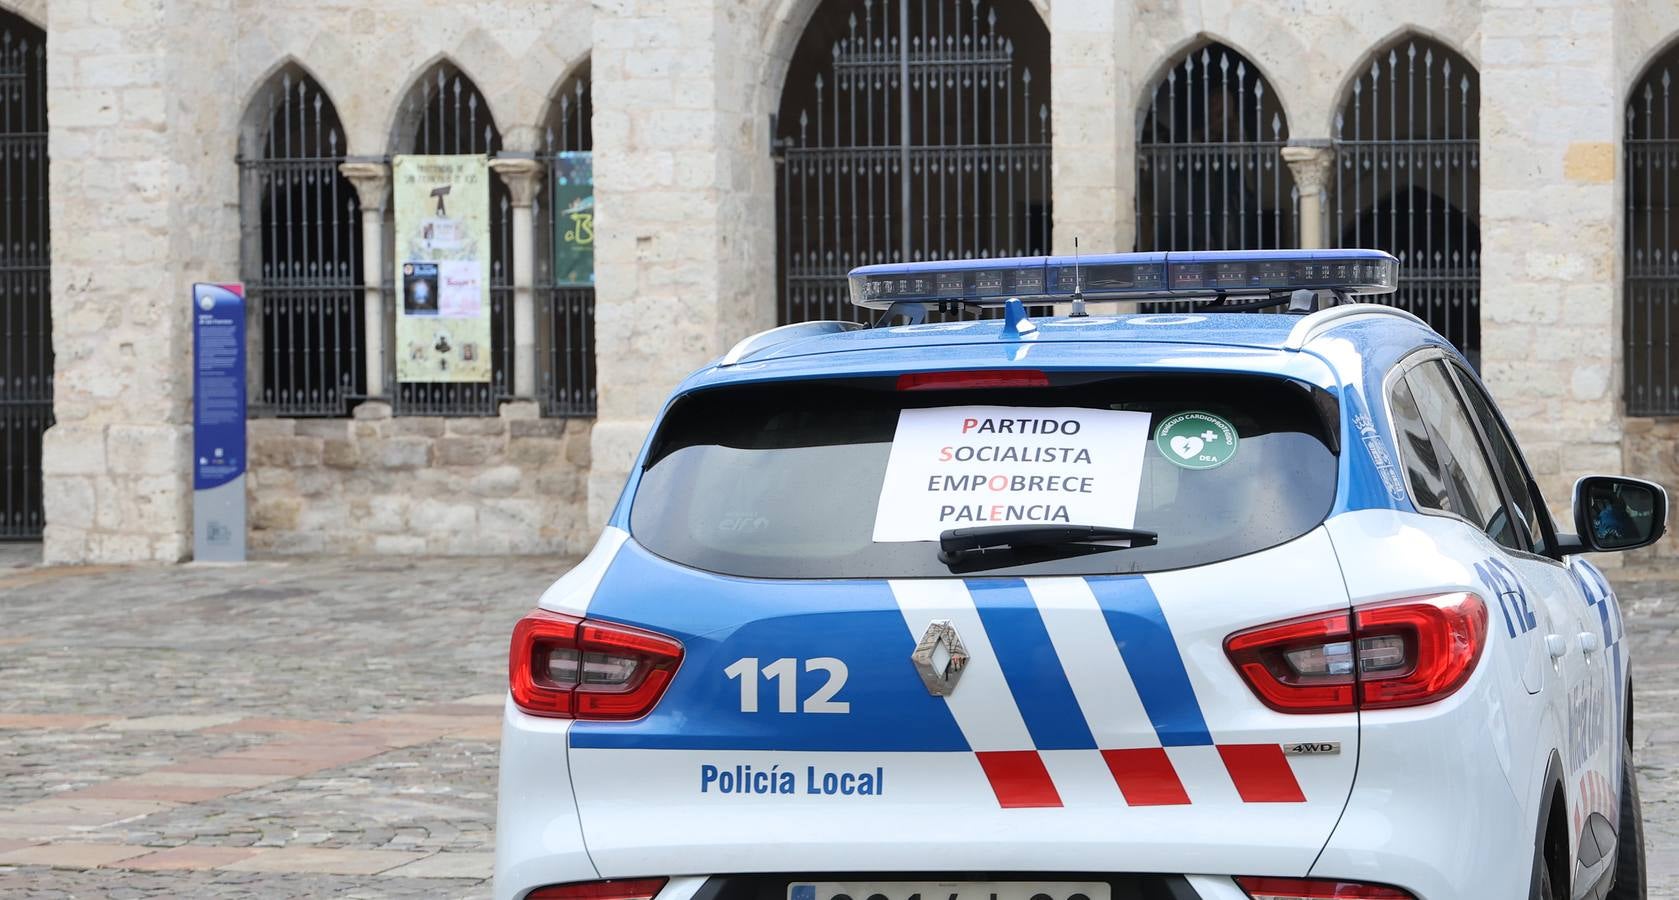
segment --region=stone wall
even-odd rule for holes
[[[235,52],[229,43],[201,36],[233,32],[232,0],[198,3],[51,3],[47,8],[53,334],[55,357],[55,425],[45,436],[43,458],[46,527],[44,557],[48,562],[180,560],[190,549],[189,435],[190,409],[188,294],[191,282],[236,271],[238,222],[230,144],[213,139],[231,131],[223,107],[198,101],[230,80]]]
[[[376,158],[390,151],[392,125],[417,76],[446,56],[477,82],[512,153],[539,150],[551,95],[589,58],[592,6],[585,0],[489,0],[464,6],[425,0],[382,0],[348,5],[217,0],[141,3],[0,0],[46,28],[48,41],[56,418],[43,447],[47,562],[178,561],[190,553],[190,344],[187,292],[192,281],[232,281],[240,275],[238,153],[248,111],[264,103],[275,72],[291,61],[317,77],[343,119],[348,154]],[[415,535],[428,534],[416,489],[478,505],[455,552],[533,552],[568,546],[581,498],[562,482],[586,472],[589,437],[583,425],[494,421],[497,434],[470,433],[483,423],[367,426],[442,431],[391,436],[426,439],[425,451],[414,450],[417,468],[382,468],[378,452],[356,465],[300,464],[290,480],[313,491],[294,519],[284,493],[270,506],[267,488],[257,490],[253,510],[277,524],[250,535],[256,552],[383,550],[415,552],[415,543],[356,538],[356,525],[382,491],[382,511],[413,501]],[[252,481],[286,491],[277,458],[311,458],[306,448],[332,430],[352,427],[346,422],[296,424],[290,448],[258,465]],[[457,463],[458,437],[501,442],[477,472]],[[449,493],[457,481],[493,492],[510,465],[533,478],[512,495]],[[535,461],[537,439],[557,440],[560,463]],[[504,517],[535,526],[504,542]],[[285,424],[254,423],[264,442]],[[359,453],[367,437],[346,430],[345,442]],[[576,507],[561,514],[556,497],[569,497]],[[337,512],[354,522],[325,528]],[[537,480],[554,493],[536,501]],[[332,539],[308,538],[319,524]]]
[[[250,520],[249,542],[252,553],[369,553],[415,555],[578,554],[586,552],[593,536],[581,512],[591,447],[588,420],[539,419],[534,403],[504,403],[501,416],[480,418],[391,417],[386,403],[365,403],[352,419],[265,419],[249,423],[251,466],[247,486]]]
[[[577,546],[604,518],[662,400],[683,375],[774,320],[775,218],[770,126],[793,49],[820,0],[494,0],[464,5],[428,0],[112,3],[1,0],[49,30],[57,419],[46,443],[48,560],[178,560],[188,552],[190,388],[184,290],[194,279],[226,280],[239,270],[237,167],[241,127],[281,66],[295,62],[319,80],[343,118],[351,156],[382,157],[415,77],[446,56],[478,84],[512,153],[538,149],[551,96],[579,66],[592,61],[596,165],[600,419],[592,426],[525,419],[521,407],[493,420],[383,419],[254,422],[253,547],[258,551],[436,552],[450,532],[454,552],[497,552],[510,532],[531,552]],[[1075,233],[1087,252],[1130,249],[1138,109],[1167,65],[1199,41],[1233,45],[1262,70],[1296,141],[1325,142],[1349,81],[1367,68],[1371,53],[1408,31],[1453,45],[1481,70],[1484,372],[1530,452],[1552,507],[1563,513],[1569,483],[1585,469],[1651,474],[1679,489],[1679,425],[1624,421],[1620,395],[1620,114],[1633,78],[1679,31],[1679,5],[1622,0],[1420,0],[1406,5],[1357,0],[1033,0],[1051,31],[1056,249],[1066,251]]]

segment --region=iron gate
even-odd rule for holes
[[[1675,352],[1679,347],[1679,317],[1674,310],[1679,301],[1679,227],[1673,202],[1673,168],[1679,164],[1679,136],[1674,133],[1671,72],[1679,63],[1678,44],[1653,63],[1634,85],[1626,112],[1625,154],[1625,267],[1623,332],[1625,345],[1625,389],[1628,415],[1642,416],[1679,416],[1679,372],[1675,372]]]
[[[845,275],[854,266],[887,262],[1041,254],[1050,248],[1048,37],[1038,14],[1023,0],[829,0],[812,19],[794,56],[777,121],[779,320],[783,323],[820,319],[862,320],[866,312],[850,305]]]
[[[1399,292],[1372,299],[1402,308],[1426,320],[1479,367],[1480,333],[1480,285],[1478,75],[1463,57],[1439,43],[1420,37],[1408,37],[1373,58],[1367,72],[1355,80],[1335,120],[1335,203],[1327,219],[1336,245],[1383,249],[1400,260]]]
[[[397,382],[396,359],[402,348],[396,346],[394,332],[396,295],[391,266],[383,273],[387,315],[387,377],[393,389],[393,411],[400,415],[460,416],[496,416],[501,400],[511,399],[514,346],[510,310],[513,302],[511,219],[511,199],[506,183],[492,174],[490,180],[491,276],[491,339],[492,381],[484,383],[452,382]],[[398,124],[397,153],[438,155],[487,154],[493,157],[501,148],[501,136],[488,107],[472,80],[450,63],[440,62],[416,84],[405,104]],[[387,216],[387,248],[394,260],[394,218]]]
[[[1136,247],[1137,251],[1270,249],[1291,246],[1296,242],[1293,178],[1279,155],[1288,138],[1287,121],[1256,67],[1231,48],[1217,43],[1190,49],[1160,80],[1140,114],[1137,154]]]
[[[40,539],[44,525],[41,474],[42,435],[52,423],[53,357],[51,338],[48,235],[46,65],[44,32],[0,9],[0,540]]]
[[[356,192],[337,168],[345,160],[342,127],[333,104],[315,81],[299,68],[287,67],[256,102],[261,103],[241,164],[242,271],[250,302],[251,379],[256,388],[250,407],[253,416],[344,416],[365,390],[360,211]]]
[[[595,287],[579,286],[554,269],[550,253],[538,253],[540,315],[539,356],[546,361],[539,374],[539,391],[544,415],[559,417],[592,417],[596,414],[597,398],[595,374]],[[533,219],[537,224],[537,247],[551,247],[563,229],[593,228],[592,218],[586,223],[573,219],[552,201],[563,181],[574,176],[562,153],[592,151],[592,101],[587,68],[563,84],[551,107],[550,120],[545,132],[546,185],[533,202]]]

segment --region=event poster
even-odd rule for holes
[[[903,410],[900,415],[879,499],[873,537],[876,542],[935,541],[948,529],[1010,524],[1083,525],[1128,528],[1133,525],[1148,440],[1149,412],[1080,408],[966,406]]]
[[[591,152],[558,153],[553,165],[553,200],[557,213],[554,220],[553,248],[555,284],[564,287],[590,287],[594,285],[594,202]]]
[[[398,307],[396,334],[397,374],[400,382],[488,382],[492,379],[490,296],[489,166],[485,155],[398,156],[393,159]]]

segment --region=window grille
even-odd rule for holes
[[[1334,125],[1335,170],[1333,207],[1326,218],[1335,245],[1381,249],[1394,254],[1400,261],[1398,293],[1372,299],[1411,311],[1449,339],[1478,367],[1480,350],[1479,111],[1478,73],[1462,56],[1438,42],[1412,35],[1373,55],[1367,67],[1348,89]]]
[[[42,498],[42,436],[53,421],[53,356],[51,332],[45,32],[0,8],[0,540],[39,540],[45,523]]]
[[[533,203],[533,221],[536,225],[539,335],[539,356],[545,363],[539,368],[539,391],[544,415],[562,417],[590,417],[596,414],[595,287],[579,285],[568,273],[558,271],[551,251],[567,230],[592,228],[592,208],[587,222],[575,217],[553,201],[564,181],[576,176],[564,153],[592,151],[592,100],[588,66],[567,80],[553,98],[544,136],[544,158],[547,165],[546,184]]]
[[[1633,85],[1625,112],[1624,167],[1627,182],[1624,197],[1625,266],[1623,332],[1627,413],[1636,416],[1679,416],[1679,371],[1674,362],[1679,351],[1679,294],[1679,219],[1674,202],[1673,168],[1679,164],[1679,137],[1673,115],[1673,71],[1679,68],[1678,43],[1651,64]]]
[[[1046,27],[1025,0],[828,0],[814,15],[795,52],[777,120],[779,320],[784,323],[824,319],[862,320],[867,312],[850,305],[845,275],[854,266],[888,262],[1042,254],[1050,249],[1049,41]]]
[[[337,168],[345,160],[344,132],[332,101],[306,72],[289,65],[258,95],[241,164],[242,271],[249,301],[250,373],[254,389],[249,411],[256,416],[344,416],[365,391],[359,200],[354,189]]]
[[[399,383],[396,378],[395,309],[394,266],[384,274],[387,315],[388,380],[393,386],[393,411],[398,415],[496,416],[500,402],[511,398],[514,347],[511,309],[513,298],[512,270],[513,255],[510,193],[501,178],[490,174],[491,283],[491,337],[492,381],[485,383]],[[493,157],[501,148],[501,136],[490,110],[472,80],[446,60],[436,65],[411,88],[398,123],[393,149],[395,153],[434,155],[487,154]],[[394,208],[387,217],[387,249],[395,262]]]
[[[1137,251],[1274,249],[1296,245],[1293,177],[1279,155],[1288,138],[1288,124],[1278,101],[1256,67],[1234,49],[1215,43],[1190,49],[1164,73],[1141,111],[1137,145],[1136,247]]]

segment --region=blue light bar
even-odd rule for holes
[[[1398,260],[1386,252],[1363,249],[1215,251],[1131,253],[1086,256],[1076,260],[1066,255],[870,265],[853,269],[849,274],[851,300],[857,306],[884,310],[894,303],[952,303],[999,307],[1012,298],[1029,303],[1068,302],[1079,284],[1087,301],[1131,301],[1201,297],[1284,294],[1297,289],[1332,290],[1348,295],[1385,294],[1397,290]]]

